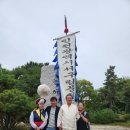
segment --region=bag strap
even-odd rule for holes
[[[84,116],[88,115],[87,114],[86,110],[85,112],[84,110]]]

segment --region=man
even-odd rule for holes
[[[59,128],[57,126],[57,120],[60,107],[57,106],[57,98],[55,97],[51,97],[50,102],[51,102],[51,106],[49,106],[44,110],[46,110],[48,114],[48,119],[47,124],[46,128],[47,126],[46,130],[59,130]]]
[[[59,112],[58,117],[57,125],[59,128],[59,130],[77,130],[77,128],[76,124],[77,120],[79,117],[79,113],[76,105],[72,104],[72,100],[73,98],[71,94],[67,94],[69,95],[66,95],[66,98],[67,104],[62,105]]]
[[[30,116],[30,120],[31,130],[44,130],[45,126],[46,126],[48,117],[47,113],[44,109],[44,105],[46,101],[44,98],[40,98],[36,100],[36,104],[38,105],[38,109],[32,111]]]

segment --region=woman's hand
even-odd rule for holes
[[[82,113],[80,111],[79,113],[80,117],[83,117]]]
[[[84,117],[82,113],[79,113],[81,118],[82,118],[85,123],[88,123],[88,119]]]

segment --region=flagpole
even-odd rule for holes
[[[62,36],[57,38],[52,39],[54,40],[58,40],[67,36],[69,36],[73,35],[74,34],[81,32],[79,31],[69,34],[67,34],[69,31],[67,24],[67,18],[65,14],[64,16],[64,23],[65,25],[64,32],[66,35],[66,36]]]
[[[65,14],[64,17],[64,22],[65,26],[64,33],[66,33],[66,36],[69,31],[68,27],[67,26],[67,19]]]

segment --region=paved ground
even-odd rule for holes
[[[90,126],[91,130],[130,130],[130,128],[123,127],[119,126],[113,126],[105,125],[107,126],[103,125],[92,125]]]

